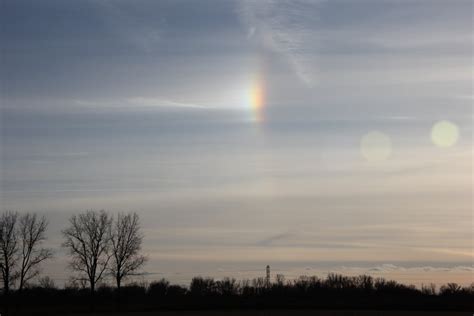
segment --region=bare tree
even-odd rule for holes
[[[45,234],[47,227],[47,222],[45,217],[38,218],[36,214],[31,214],[27,213],[20,217],[18,230],[21,253],[20,252],[21,260],[21,265],[19,268],[19,290],[21,291],[27,282],[38,275],[40,271],[39,268],[39,264],[45,260],[51,258],[52,254],[51,250],[41,247],[46,238]]]
[[[140,254],[141,247],[143,236],[140,231],[139,216],[135,213],[131,213],[127,214],[118,214],[117,218],[113,225],[111,237],[112,243],[113,262],[111,267],[111,271],[115,278],[118,290],[120,290],[122,280],[126,277],[133,274],[143,266],[146,261],[146,257]]]
[[[91,294],[94,293],[96,284],[104,277],[111,257],[110,250],[110,237],[111,219],[105,211],[99,211],[89,210],[84,213],[77,216],[72,216],[70,220],[70,226],[62,232],[66,240],[62,245],[67,248],[72,258],[70,263],[70,267],[84,276],[89,283]]]
[[[19,244],[17,230],[18,212],[6,211],[0,217],[0,269],[1,269],[3,285],[5,294],[8,294],[13,283],[19,275],[14,270],[14,269],[18,261],[18,256]]]

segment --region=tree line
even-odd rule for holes
[[[429,310],[433,311],[446,310],[471,311],[474,294],[474,285],[463,287],[453,283],[442,286],[437,292],[434,285],[419,288],[380,278],[374,278],[367,275],[353,276],[345,276],[337,274],[330,274],[324,278],[313,276],[302,276],[296,279],[286,280],[283,275],[277,275],[270,283],[263,277],[240,281],[233,278],[226,278],[219,280],[207,277],[194,277],[189,286],[175,285],[164,279],[148,283],[129,283],[123,286],[118,296],[118,288],[102,283],[97,287],[93,298],[89,290],[77,283],[71,283],[60,289],[49,283],[27,288],[21,293],[14,292],[1,312],[6,315],[8,310],[15,315],[62,315],[68,313],[87,313],[92,309],[96,312],[134,312],[160,310],[255,309],[342,309]]]
[[[109,276],[115,280],[117,289],[121,288],[123,279],[132,275],[141,269],[147,260],[141,253],[143,237],[140,227],[139,216],[135,213],[119,213],[115,217],[104,211],[89,210],[85,212],[71,217],[67,228],[62,231],[64,241],[62,245],[68,252],[70,259],[69,266],[76,274],[75,279],[87,284],[92,295],[95,291],[97,284]],[[53,250],[44,247],[48,223],[45,217],[40,217],[36,214],[28,213],[21,215],[17,212],[7,211],[0,215],[0,268],[2,276],[3,292],[7,296],[18,281],[18,291],[22,292],[29,282],[40,274],[40,267],[43,262],[53,257]]]

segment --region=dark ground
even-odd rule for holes
[[[120,316],[208,316],[263,316],[284,316],[288,315],[293,316],[308,316],[312,315],[317,316],[396,316],[400,315],[407,316],[472,316],[473,312],[445,311],[377,311],[359,310],[355,311],[351,310],[215,310],[213,311],[170,311],[146,312],[112,314]],[[69,314],[72,316],[95,315],[93,316],[112,315],[110,314]]]

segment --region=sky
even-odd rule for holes
[[[466,284],[473,281],[472,137],[473,67],[472,1],[367,1],[331,0],[259,1],[132,1],[84,0],[71,2],[46,0],[42,1],[2,0],[0,4],[1,45],[0,76],[0,209],[42,213],[49,219],[48,244],[57,254],[44,272],[60,282],[68,275],[61,234],[70,216],[86,210],[136,211],[140,216],[145,237],[143,251],[150,258],[145,268],[151,278],[165,276],[176,282],[186,282],[193,275],[251,277],[263,275],[266,264],[290,277],[300,274],[365,273],[390,277],[409,283],[457,281]]]

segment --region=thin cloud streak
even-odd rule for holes
[[[162,98],[136,97],[131,97],[131,98],[112,100],[89,100],[75,99],[71,100],[73,104],[80,106],[88,107],[111,108],[116,108],[133,106],[134,108],[145,107],[145,108],[152,107],[177,107],[184,108],[207,109],[211,109],[216,107],[206,106],[202,105],[193,103],[183,102]]]
[[[181,102],[167,99],[153,98],[137,97],[126,99],[129,104],[140,106],[161,107],[178,107],[208,109],[215,107],[201,105],[192,103]]]

